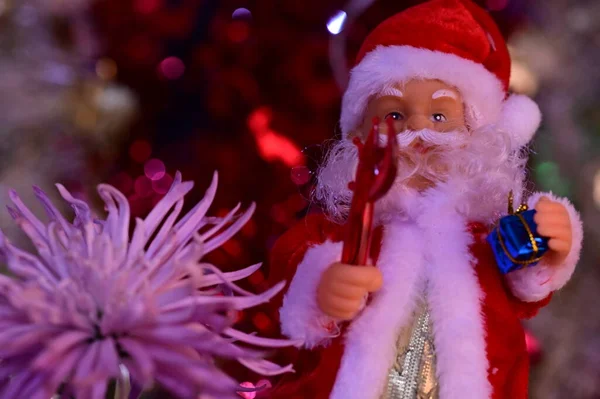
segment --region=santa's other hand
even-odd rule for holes
[[[555,266],[561,265],[563,263],[570,251],[572,246],[572,230],[571,223],[568,212],[565,206],[558,202],[553,201],[546,197],[541,197],[535,207],[536,213],[534,216],[534,220],[537,225],[537,231],[540,235],[549,239],[548,244],[550,250],[545,256],[548,264]]]
[[[380,289],[383,281],[381,273],[377,268],[370,266],[356,266],[339,263],[333,263],[323,274],[317,289],[317,302],[320,310],[329,316],[341,320],[350,320],[354,318],[363,307],[368,293],[376,291]]]

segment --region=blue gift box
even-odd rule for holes
[[[496,258],[499,269],[504,274],[520,269],[526,266],[532,266],[538,263],[541,258],[548,250],[548,239],[540,236],[537,232],[537,226],[533,219],[536,211],[534,209],[522,212],[518,212],[501,218],[498,224],[486,239],[491,245]]]

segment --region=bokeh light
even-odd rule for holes
[[[150,144],[147,140],[135,140],[131,145],[129,149],[129,155],[135,162],[140,163],[144,163],[150,156],[152,152],[152,148]]]
[[[271,118],[272,112],[269,108],[265,107],[261,107],[252,112],[248,118],[248,127],[254,132],[262,132],[268,129]]]
[[[105,57],[100,59],[96,62],[96,68],[95,66],[96,73],[99,78],[103,80],[111,80],[115,78],[118,70],[117,65],[114,60]]]
[[[329,21],[327,24],[327,28],[330,33],[334,35],[338,34],[342,31],[347,17],[347,13],[343,11],[338,11]]]
[[[248,19],[252,17],[251,11],[245,8],[237,8],[232,14],[232,18],[235,19]]]
[[[239,241],[234,238],[232,238],[225,242],[222,246],[222,250],[234,257],[237,257],[241,255],[243,250],[241,245]]]
[[[185,70],[185,65],[182,60],[176,57],[172,56],[168,57],[161,61],[158,68],[161,75],[167,79],[172,80],[178,79],[184,74]]]
[[[568,196],[569,192],[569,182],[562,177],[559,166],[556,162],[550,161],[545,161],[539,163],[535,168],[535,174],[536,180],[540,183],[542,191],[543,190],[551,191],[557,195],[564,196]]]
[[[281,134],[276,132],[269,128],[271,116],[271,112],[269,108],[263,107],[252,112],[248,118],[248,125],[256,141],[260,156],[267,161],[280,161],[290,167],[294,167],[304,163],[304,155],[293,141]]]
[[[173,181],[173,177],[167,173],[165,173],[160,179],[156,180],[152,180],[151,184],[154,191],[155,192],[159,194],[166,194],[171,186]]]
[[[135,193],[140,197],[145,197],[150,196],[153,192],[152,182],[149,178],[144,175],[137,177],[134,183],[134,189]]]
[[[600,208],[600,170],[598,170],[595,175],[594,177],[593,184],[593,195],[594,201],[597,207]]]
[[[539,88],[539,79],[527,65],[517,60],[514,60],[511,66],[510,89],[516,93],[523,94],[533,97],[536,95]]]
[[[594,30],[594,27],[597,27],[598,17],[594,18],[594,13],[591,13],[583,7],[574,6],[569,8],[566,14],[566,20],[569,26],[576,32],[580,33],[584,33],[587,31]]]
[[[541,360],[542,354],[542,348],[540,343],[536,337],[530,332],[526,330],[525,333],[525,338],[527,351],[529,355],[531,363],[535,364]]]
[[[242,229],[241,228],[240,234],[247,238],[251,238],[255,236],[257,232],[257,227],[256,222],[252,219],[250,219]]]
[[[8,11],[10,7],[8,6],[10,6],[7,0],[0,0],[0,17]]]
[[[236,43],[240,43],[245,41],[249,38],[250,30],[249,25],[245,21],[239,20],[233,20],[229,25],[227,29],[227,35],[231,42]]]
[[[492,11],[500,11],[507,7],[509,0],[487,0],[486,4],[488,9]]]
[[[254,285],[258,285],[264,282],[265,281],[265,277],[261,270],[258,270],[248,277],[248,281],[252,284]]]
[[[312,174],[311,170],[306,166],[296,166],[291,169],[291,178],[294,183],[298,186],[302,186],[306,184],[311,180]]]
[[[259,312],[254,315],[252,319],[253,323],[256,327],[258,329],[261,331],[265,331],[270,329],[273,325],[273,323],[265,313]]]
[[[259,152],[264,159],[268,161],[279,160],[288,166],[293,167],[304,162],[304,156],[296,144],[288,138],[273,131],[268,131],[257,137],[257,141]]]
[[[159,8],[161,4],[161,0],[134,0],[134,7],[135,11],[141,14],[149,14],[159,9]]]
[[[166,169],[164,164],[161,160],[157,159],[150,159],[145,163],[144,168],[144,172],[146,176],[153,181],[160,180],[165,174]]]

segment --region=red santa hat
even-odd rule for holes
[[[506,44],[496,24],[487,12],[469,0],[431,0],[394,15],[380,24],[365,40],[358,54],[356,66],[352,69],[348,87],[343,98],[340,124],[344,138],[361,124],[368,101],[374,96],[393,85],[413,79],[437,79],[455,87],[460,91],[464,99],[467,122],[472,129],[489,124],[494,124],[508,133],[512,140],[514,150],[528,143],[539,126],[541,115],[537,104],[525,95],[508,94],[511,60]]]

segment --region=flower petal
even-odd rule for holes
[[[23,369],[21,372],[12,376],[4,388],[0,393],[0,399],[4,399],[23,398],[28,397],[23,395],[28,388],[32,388],[30,384],[36,385],[41,388],[41,376],[32,370]]]
[[[72,231],[73,227],[63,216],[59,210],[54,206],[52,202],[43,190],[36,186],[33,187],[34,194],[42,204],[46,212],[50,219],[57,222],[65,232],[67,235]]]
[[[119,368],[119,357],[115,346],[115,342],[111,339],[104,339],[100,341],[99,356],[97,360],[97,369],[102,372],[106,373],[107,377],[111,378],[115,378],[120,375]]]
[[[156,292],[156,296],[155,301],[158,306],[162,306],[183,299],[187,297],[193,296],[195,289],[189,281],[184,280],[176,283],[172,284],[168,287]]]
[[[110,235],[113,240],[113,246],[124,256],[126,252],[127,246],[129,239],[130,208],[127,198],[117,189],[109,185],[103,184],[98,186],[98,192],[108,205],[110,203],[112,208],[109,208],[116,217],[114,221],[109,227]],[[113,198],[118,205],[118,210],[113,203]],[[116,261],[120,263],[120,256]]]
[[[228,223],[232,220],[241,207],[241,203],[238,203],[228,214],[221,219],[211,228],[205,232],[201,235],[202,241],[206,241],[210,238]]]
[[[95,383],[99,380],[106,379],[107,374],[100,371],[98,367],[98,360],[100,353],[101,345],[99,341],[94,341],[86,349],[79,362],[72,380],[73,384],[78,387],[84,387],[88,389],[90,385]]]
[[[28,221],[37,233],[39,235],[43,237],[45,232],[45,227],[43,223],[35,216],[23,202],[14,189],[9,189],[9,197],[20,213],[24,219]]]
[[[249,369],[255,372],[264,376],[272,376],[281,374],[289,372],[295,372],[292,364],[282,367],[272,362],[262,359],[249,359],[239,358],[238,361],[243,365]]]
[[[123,266],[124,269],[128,269],[137,261],[143,256],[143,251],[146,240],[146,228],[145,223],[141,218],[136,218],[136,226],[134,230],[133,236],[127,252],[126,262]]]
[[[48,340],[52,333],[56,331],[56,328],[52,326],[25,325],[18,329],[18,333],[15,328],[5,330],[0,333],[0,355],[4,358],[11,356],[20,352],[23,352],[38,345]]]
[[[150,212],[144,220],[146,228],[146,240],[150,237],[172,207],[192,189],[194,185],[193,182],[184,182],[177,184],[174,182],[170,190],[156,205]]]
[[[84,346],[80,346],[74,348],[66,353],[54,364],[46,369],[49,374],[48,382],[46,386],[53,392],[56,392],[59,386],[70,377],[71,374],[74,370],[79,359],[80,359],[86,348]]]
[[[232,272],[220,273],[226,281],[237,281],[245,278],[251,275],[255,272],[262,267],[262,263],[258,263],[240,270]],[[200,280],[201,284],[197,285],[197,288],[201,288],[215,285],[220,283],[224,280],[220,276],[216,275],[210,275],[204,274]],[[206,266],[206,269],[208,264],[200,264],[199,267],[201,268]],[[209,265],[213,267],[215,266]]]
[[[226,328],[223,332],[223,334],[232,338],[238,341],[264,347],[268,347],[275,348],[293,346],[300,346],[305,342],[301,340],[281,339],[264,338],[241,332],[232,328]]]
[[[92,222],[91,216],[91,212],[89,206],[83,201],[75,198],[64,186],[60,184],[55,184],[58,190],[63,199],[69,203],[74,210],[76,215],[75,224],[78,228],[81,224]]]
[[[179,231],[185,230],[188,235],[196,230],[192,226],[196,226],[204,216],[214,198],[216,192],[216,188],[218,184],[218,174],[215,170],[211,183],[206,191],[202,200],[198,203],[176,224],[174,228]],[[191,218],[196,218],[197,220],[190,222]],[[182,235],[185,233],[182,231]]]
[[[165,239],[169,233],[173,233],[173,226],[181,211],[183,207],[183,199],[179,199],[175,204],[175,206],[163,224],[156,236],[152,241],[149,246],[146,252],[146,258],[149,259],[154,256],[161,245],[165,244]]]
[[[223,284],[230,288],[232,291],[242,295],[249,296],[253,296],[253,293],[243,289],[230,281],[227,277],[227,275],[214,266],[209,264],[203,264],[203,267],[207,270],[211,270],[212,274],[220,279],[219,283]]]
[[[52,365],[65,356],[65,353],[69,351],[74,347],[82,343],[89,338],[89,334],[81,331],[68,331],[64,333],[46,343],[46,349],[39,354],[33,362],[32,367],[40,369],[47,369]]]
[[[125,352],[127,352],[130,356],[130,362],[135,363],[134,368],[126,365],[131,372],[134,369],[139,371],[141,380],[140,383],[143,387],[149,385],[152,380],[155,368],[152,358],[145,347],[133,339],[127,338],[120,338],[119,342]]]
[[[185,398],[192,398],[196,396],[197,392],[197,388],[191,385],[186,383],[181,377],[174,376],[170,376],[163,374],[159,374],[156,378],[157,382],[166,389],[178,397]]]
[[[222,245],[238,232],[247,222],[252,216],[254,212],[256,207],[255,203],[252,203],[248,209],[231,225],[224,231],[217,236],[213,238],[209,241],[205,243],[205,253],[207,254],[216,248]]]

